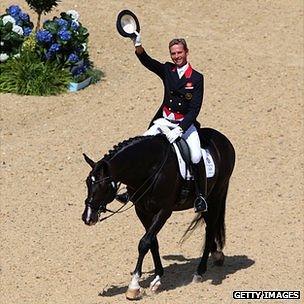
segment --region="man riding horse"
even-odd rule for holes
[[[198,132],[200,125],[196,120],[202,106],[204,87],[204,79],[202,74],[193,69],[187,59],[189,52],[185,39],[173,39],[169,44],[169,50],[172,62],[161,63],[148,55],[142,46],[140,33],[135,32],[136,36],[132,39],[135,47],[135,53],[142,64],[151,71],[158,75],[162,79],[164,87],[164,96],[162,104],[153,119],[148,129],[143,135],[155,135],[162,132],[158,123],[160,120],[171,129],[165,135],[171,144],[181,137],[187,142],[190,150],[192,165],[192,171],[195,182],[196,194],[196,198],[194,202],[194,208],[195,212],[206,212],[208,207],[206,201],[207,185],[207,181],[204,162],[202,158],[202,154]],[[117,195],[117,200],[125,203],[129,200],[128,193],[124,193]],[[172,122],[174,126],[172,129]]]

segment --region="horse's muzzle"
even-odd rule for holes
[[[93,211],[91,207],[90,206],[86,206],[84,211],[82,215],[82,220],[83,220],[85,224],[90,226],[95,225],[98,221],[98,213]]]

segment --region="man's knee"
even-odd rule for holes
[[[144,132],[143,136],[155,135],[159,133],[158,127],[155,125],[151,126],[146,132]]]
[[[200,162],[202,155],[201,151],[200,150],[198,151],[191,151],[191,160],[193,164],[196,164]]]

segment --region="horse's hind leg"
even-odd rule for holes
[[[224,259],[224,255],[222,252],[225,242],[225,209],[226,199],[228,187],[228,183],[224,185],[218,193],[209,198],[210,206],[207,216],[205,220],[206,224],[206,240],[203,255],[197,269],[197,272],[194,276],[193,281],[198,282],[202,280],[202,275],[206,272],[207,268],[207,263],[210,252],[213,258],[215,265],[223,265]]]
[[[198,266],[196,273],[195,273],[193,278],[193,282],[201,282],[202,280],[202,275],[206,272],[207,268],[207,263],[209,255],[211,251],[211,246],[213,245],[214,239],[214,234],[212,230],[213,230],[211,225],[208,225],[208,223],[206,223],[206,234],[205,247],[203,253],[203,255]]]
[[[222,266],[224,264],[225,256],[223,252],[221,251],[213,251],[215,252],[211,252],[211,255],[213,260],[213,264],[216,266]]]
[[[211,256],[213,260],[213,264],[217,266],[222,266],[224,262],[225,257],[223,253],[221,248],[218,245],[216,241],[215,239],[211,248]]]

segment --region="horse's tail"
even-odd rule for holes
[[[190,236],[196,228],[204,223],[204,218],[202,213],[198,213],[200,214],[197,214],[190,224],[187,229],[184,233],[179,242],[181,244],[183,244]]]
[[[216,220],[214,235],[216,243],[218,248],[217,249],[221,251],[223,248],[225,244],[226,237],[225,228],[225,220],[226,200],[228,189],[228,184],[229,186],[228,182],[224,190],[221,194],[220,205],[218,213],[217,222]],[[204,217],[204,213],[198,213],[192,221],[189,226],[184,233],[179,243],[181,244],[185,242],[190,236],[197,227],[200,226],[205,222]]]

